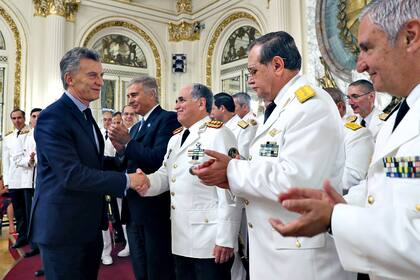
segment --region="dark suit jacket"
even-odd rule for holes
[[[37,156],[38,160],[36,188],[31,216],[30,237],[34,242],[44,244],[81,244],[94,241],[98,237],[103,219],[104,200],[102,195],[109,194],[116,196],[123,196],[127,183],[125,174],[112,171],[104,171],[103,150],[104,146],[102,137],[99,128],[94,124],[99,142],[100,150],[98,151],[93,135],[92,127],[86,120],[83,114],[69,97],[64,94],[61,98],[43,110],[39,116],[34,136],[37,146]]]
[[[163,110],[159,105],[151,113],[139,131],[138,130],[141,122],[139,122],[131,128],[130,132],[132,139],[127,145],[125,151],[125,165],[128,173],[135,172],[138,167],[145,173],[148,174],[155,172],[161,167],[168,143],[173,131],[180,126],[177,120],[176,113]],[[134,223],[142,225],[150,223],[160,223],[163,221],[169,221],[170,209],[169,211],[170,203],[169,191],[158,196],[152,197],[141,197],[134,191],[128,189],[127,194],[128,210],[127,205],[123,205],[123,221],[128,222],[131,218]]]

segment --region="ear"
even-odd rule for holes
[[[68,86],[72,86],[73,85],[73,81],[72,76],[68,71],[66,74],[65,72],[64,79],[66,82]]]
[[[409,21],[408,21],[405,26],[404,35],[404,43],[405,43],[407,47],[407,51],[411,52],[415,52],[419,50],[420,48],[420,19],[414,19]]]
[[[279,56],[275,56],[272,60],[272,64],[275,73],[281,73],[284,69],[284,59]]]

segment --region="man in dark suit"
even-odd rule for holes
[[[60,63],[61,76],[65,92],[60,99],[50,105],[40,114],[35,132],[38,162],[36,188],[31,217],[30,236],[31,240],[39,244],[47,279],[97,279],[102,247],[101,227],[104,223],[104,194],[110,194],[122,197],[128,188],[138,184],[139,174],[125,174],[112,171],[103,171],[105,164],[103,157],[104,143],[99,129],[91,114],[89,103],[99,98],[100,90],[103,83],[103,72],[98,53],[93,50],[85,48],[74,48],[66,53]]]
[[[135,172],[139,167],[144,173],[149,174],[158,170],[163,161],[169,139],[172,135],[172,131],[180,126],[177,120],[176,113],[163,110],[158,104],[158,88],[155,78],[144,76],[133,80],[129,82],[127,95],[129,103],[134,109],[137,114],[141,115],[141,120],[131,128],[130,133],[124,127],[111,125],[110,138],[117,150],[119,156],[123,159],[128,172]],[[129,190],[123,208],[122,215],[127,224],[127,232],[133,269],[135,273],[136,279],[160,280],[169,279],[174,279],[173,260],[171,252],[170,205],[169,191],[158,196],[148,198],[140,197],[134,190]]]

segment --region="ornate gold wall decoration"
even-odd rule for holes
[[[96,27],[91,31],[89,33],[86,37],[83,43],[83,45],[85,48],[94,35],[104,29],[114,27],[121,27],[126,28],[134,32],[143,38],[148,44],[151,49],[154,56],[156,68],[156,78],[159,88],[161,84],[161,62],[160,55],[156,46],[156,45],[149,35],[143,30],[135,25],[124,21],[110,21],[101,24]],[[165,95],[161,90],[161,100],[165,100]]]
[[[200,38],[200,28],[198,20],[191,23],[190,23],[186,21],[183,21],[177,24],[175,23],[169,23],[168,29],[169,35],[169,41],[178,42],[184,40],[192,41],[201,39]]]
[[[177,0],[176,7],[177,13],[179,14],[183,13],[192,14],[192,1],[190,0]]]
[[[317,78],[317,80],[322,88],[338,88],[338,87],[333,76],[332,75],[328,66],[323,57],[321,56],[319,59],[324,68],[324,76],[320,78]]]
[[[216,29],[211,39],[208,50],[207,54],[206,67],[206,82],[207,86],[211,88],[212,76],[212,63],[214,51],[218,38],[219,39],[220,35],[225,28],[234,21],[241,19],[249,19],[257,23],[256,19],[250,14],[249,14],[245,12],[238,12],[229,16],[222,21]]]
[[[358,17],[361,11],[371,0],[339,0],[338,7],[338,12],[337,16],[338,22],[337,27],[340,31],[339,36],[343,43],[346,49],[347,49],[352,53],[357,56],[359,52],[359,49],[357,43],[357,35],[359,26],[359,22]]]
[[[34,15],[37,16],[41,16],[45,17],[49,15],[56,15],[65,17],[67,21],[74,22],[76,14],[79,8],[81,0],[33,0],[35,12]]]
[[[15,65],[14,86],[14,91],[13,106],[16,108],[20,107],[21,80],[21,70],[22,50],[22,46],[19,31],[14,21],[11,17],[4,9],[0,7],[0,16],[5,20],[7,24],[10,28],[13,34],[15,40],[16,48],[16,61]]]

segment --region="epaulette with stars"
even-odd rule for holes
[[[210,121],[209,121],[206,123],[207,127],[211,128],[215,128],[217,129],[223,126],[223,122],[222,121],[212,120]]]
[[[310,86],[306,85],[299,88],[295,91],[295,94],[300,103],[304,103],[305,102],[309,99],[316,95],[316,92]]]
[[[183,131],[183,127],[182,126],[178,128],[173,131],[173,135],[175,135]]]
[[[243,120],[241,120],[236,124],[243,129],[247,128],[249,125],[249,123]]]
[[[5,136],[7,136],[13,133],[13,131],[10,131],[6,133]]]
[[[346,121],[350,122],[354,122],[359,118],[357,116],[353,115],[348,117],[347,116]]]

